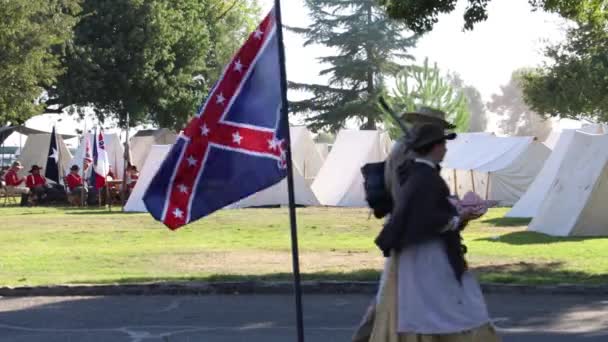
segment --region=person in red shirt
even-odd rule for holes
[[[82,178],[79,173],[79,165],[73,165],[70,169],[70,173],[66,177],[66,182],[70,193],[69,194],[70,201],[74,204],[79,204],[82,196],[86,197],[87,189],[83,184]]]
[[[29,189],[21,185],[25,182],[25,178],[19,178],[18,173],[23,167],[19,161],[15,161],[5,175],[4,178],[7,188],[9,188],[13,194],[29,194]]]
[[[70,169],[70,173],[67,175],[66,179],[68,187],[71,192],[75,190],[79,187],[83,187],[83,183],[82,178],[79,173],[79,166],[77,165],[73,165]]]
[[[31,201],[34,203],[38,203],[46,197],[46,191],[47,189],[46,184],[46,180],[44,176],[40,175],[40,171],[42,168],[37,165],[33,165],[29,173],[31,174],[26,177],[26,185],[30,190],[30,192],[35,196],[32,196]]]

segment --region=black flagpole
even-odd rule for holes
[[[301,281],[299,266],[299,259],[295,202],[291,142],[288,114],[287,87],[285,60],[282,26],[280,0],[275,0],[275,13],[277,29],[277,35],[279,47],[279,58],[281,82],[281,89],[282,103],[281,110],[282,122],[286,137],[287,178],[288,186],[289,208],[291,235],[291,245],[293,266],[294,286],[296,310],[298,342],[304,342],[304,336]]]

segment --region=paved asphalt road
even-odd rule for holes
[[[280,295],[242,296],[143,296],[0,298],[0,341],[31,342],[35,341],[56,342],[84,341],[141,342],[155,341],[186,342],[229,342],[246,341],[283,342],[295,340],[293,297]],[[496,294],[487,297],[493,317],[505,341],[524,342],[608,341],[608,298],[587,296],[564,296],[514,295]],[[349,341],[353,328],[358,322],[371,297],[362,295],[306,295],[304,299],[307,342]]]

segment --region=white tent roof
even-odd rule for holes
[[[317,175],[323,164],[325,159],[317,149],[310,131],[305,126],[299,126],[297,127],[291,127],[290,132],[293,161],[295,167],[297,167],[301,174],[307,182],[307,184],[311,184],[314,179]]]
[[[120,137],[115,133],[104,133],[104,141],[108,156],[109,161],[112,171],[118,179],[122,179],[125,166],[124,159],[124,148],[120,140]],[[86,146],[84,142],[85,137],[89,139],[91,157],[93,152],[93,144],[94,138],[93,133],[87,133],[80,139],[80,143],[76,151],[65,169],[67,173],[72,165],[77,165],[82,168],[83,160],[85,152]],[[92,168],[89,168],[89,174]]]
[[[326,159],[329,153],[330,148],[330,144],[324,143],[315,143],[316,147],[323,159]]]
[[[21,152],[18,159],[24,167],[20,172],[20,176],[26,176],[33,165],[37,165],[45,169],[48,158],[49,146],[51,135],[50,133],[45,133],[43,134],[33,134],[29,135]],[[67,167],[72,156],[60,135],[57,135],[57,142],[59,155],[60,159],[59,163],[61,168],[64,169]],[[44,176],[44,170],[40,172]]]
[[[387,157],[391,144],[388,134],[372,130],[340,130],[332,149],[312,186],[313,190],[321,204],[330,206],[367,207],[363,185],[363,179],[360,168],[367,163],[383,161]]]
[[[559,168],[562,163],[575,134],[576,130],[563,130],[559,135],[559,141],[556,142],[552,152],[541,170],[525,193],[510,211],[506,215],[506,217],[535,217],[540,207],[551,187],[558,173]]]
[[[148,130],[140,131],[133,136],[129,141],[129,145],[132,163],[140,170],[142,169],[152,145],[161,145],[174,144],[177,138],[177,134],[165,128],[162,128],[157,130]]]
[[[563,132],[578,130],[585,133],[594,134],[604,134],[608,133],[608,129],[605,124],[587,124],[580,127],[569,129],[554,129],[543,143],[548,147],[553,150],[556,146]]]
[[[592,134],[604,134],[608,133],[606,129],[606,125],[602,124],[585,124],[587,125],[582,125],[582,126],[579,130],[582,132]]]
[[[561,135],[565,130],[552,130],[548,137],[547,137],[543,143],[546,146],[552,150],[554,150],[559,140]]]
[[[453,141],[449,141],[447,146],[448,151],[442,164],[445,168],[464,170],[474,170],[482,172],[493,172],[502,169],[512,163],[533,141],[533,137],[497,137],[490,134],[482,134],[476,133],[472,134],[462,133]]]
[[[316,206],[320,204],[317,198],[311,189],[310,185],[321,168],[323,160],[315,145],[311,135],[307,128],[303,127],[290,127],[290,133],[292,144],[292,151],[294,170],[294,178],[295,200],[297,205]],[[254,194],[228,207],[231,208],[238,208],[262,206],[283,205],[289,205],[288,194],[287,180],[285,179],[271,187]]]
[[[124,211],[129,212],[148,212],[143,201],[143,197],[152,179],[160,167],[166,156],[169,152],[172,145],[152,145],[150,151],[143,167],[140,172],[140,174],[136,184],[124,207]]]
[[[535,141],[533,137],[497,137],[491,134],[475,133],[462,133],[453,141],[448,142],[448,151],[443,163],[444,168],[442,174],[453,191],[461,196],[468,191],[474,191],[484,198],[498,201],[505,205],[512,205],[523,195],[542,167],[551,152],[547,147]]]
[[[608,200],[608,148],[608,135],[594,135],[575,131],[549,189],[529,227],[530,230],[558,236],[567,236],[571,235],[586,236],[608,235],[608,212],[605,208],[605,204]]]

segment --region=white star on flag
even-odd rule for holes
[[[273,137],[273,139],[269,140],[268,141],[269,145],[269,149],[273,151],[279,147],[280,141]]]
[[[238,72],[241,72],[243,68],[243,64],[239,61],[241,60],[237,60],[235,63],[234,70]]]
[[[173,212],[174,217],[177,218],[181,218],[179,219],[183,218],[183,211],[178,208],[175,208],[175,210]]]
[[[233,132],[232,138],[233,136],[233,142],[240,145],[241,144],[241,140],[243,139],[240,135],[238,131],[234,133]]]
[[[188,187],[183,184],[179,184],[178,187],[180,192],[183,193],[188,193]]]
[[[219,93],[221,94],[217,95],[217,101],[216,99],[217,104],[223,104],[225,102],[225,98],[224,98],[223,94]]]
[[[58,162],[59,157],[57,149],[53,149],[53,153],[51,155],[50,154],[48,158],[51,158],[55,159],[55,163],[59,163]]]
[[[254,33],[254,37],[257,39],[261,39],[262,35],[263,37],[263,32],[259,30],[259,27]]]
[[[197,162],[197,161],[193,156],[189,156],[187,159],[188,164],[191,166],[195,166]]]
[[[202,124],[204,125],[200,127],[201,131],[201,135],[203,136],[207,136],[208,135],[210,131],[206,125],[207,124]]]

